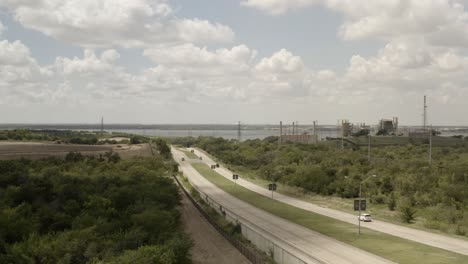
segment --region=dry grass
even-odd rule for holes
[[[102,155],[110,151],[118,153],[123,159],[127,159],[138,156],[151,156],[151,149],[148,144],[134,145],[127,145],[123,144],[117,145],[85,145],[63,144],[59,144],[47,142],[0,142],[0,160],[7,160],[20,159],[22,158],[36,160],[51,157],[63,158],[70,152],[81,152],[83,155],[96,156]]]

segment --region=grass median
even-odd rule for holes
[[[417,263],[433,264],[440,263],[451,263],[456,264],[468,263],[468,256],[429,246],[365,228],[361,228],[362,234],[358,235],[356,226],[351,224],[295,207],[272,199],[249,190],[228,180],[204,164],[191,164],[195,169],[208,180],[228,193],[258,208],[305,227],[335,239],[398,263],[406,263],[410,264]]]
[[[199,157],[195,154],[190,151],[185,150],[181,149],[177,149],[183,152],[187,157],[187,158],[192,159],[198,159]]]

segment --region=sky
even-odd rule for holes
[[[233,124],[240,121],[246,124],[260,124],[298,121],[302,123],[336,124],[338,120],[346,119],[354,123],[376,124],[379,119],[397,117],[402,125],[422,125],[423,95],[428,97],[428,123],[435,125],[468,125],[468,23],[467,0],[171,0],[0,0],[0,123],[98,123],[103,115],[107,123],[138,123],[142,124],[177,123]]]

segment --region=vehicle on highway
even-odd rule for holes
[[[181,158],[181,161],[185,161],[185,158]]]
[[[200,155],[199,160],[202,160],[202,157]]]
[[[358,217],[359,221],[368,222],[372,222],[372,219],[370,214],[362,214]]]

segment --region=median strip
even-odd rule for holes
[[[208,180],[223,190],[241,200],[275,215],[345,243],[399,263],[429,263],[468,263],[468,257],[460,254],[414,242],[365,228],[361,231],[364,233],[358,236],[354,225],[295,207],[272,199],[251,191],[228,180],[210,168],[205,164],[198,163],[192,165],[198,172]]]

